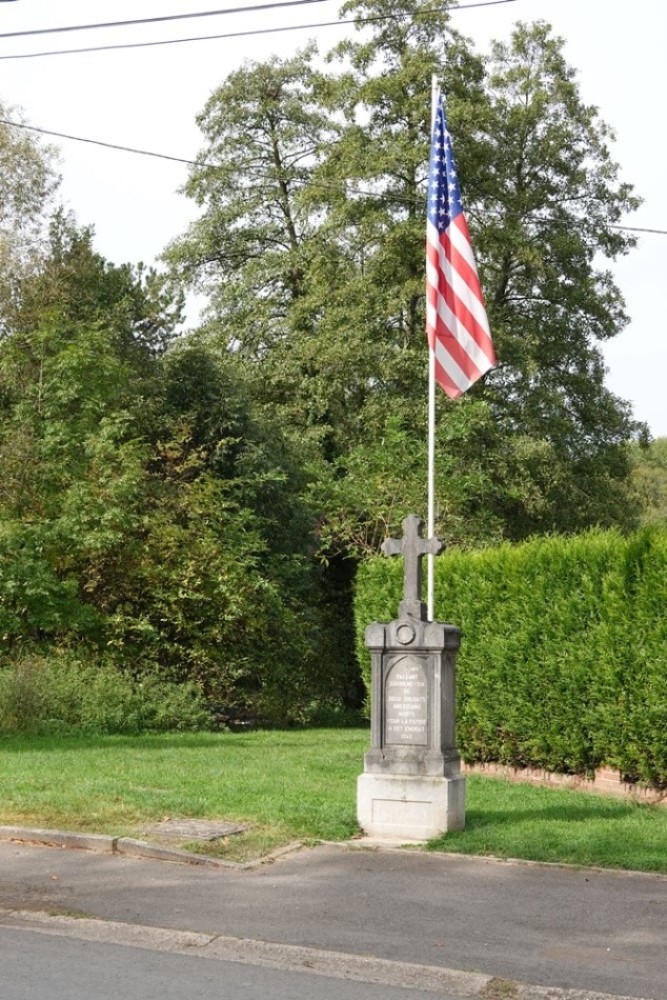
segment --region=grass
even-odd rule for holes
[[[454,832],[430,842],[428,849],[548,862],[607,867],[667,873],[667,808],[618,800],[609,796],[525,785],[516,785],[502,780],[470,775],[467,780],[466,830]]]
[[[263,854],[290,841],[341,840],[356,836],[356,782],[368,743],[367,730],[272,731],[238,734],[169,734],[139,737],[41,738],[7,738],[0,740],[0,824],[15,824],[129,836],[142,835],[142,827],[167,817],[217,819],[250,823],[250,831],[196,849],[237,860]],[[667,873],[667,809],[570,791],[541,788],[472,775],[467,784],[466,831],[449,834],[430,843],[428,849]]]
[[[31,825],[121,836],[139,836],[143,826],[168,817],[215,819],[252,823],[254,830],[219,845],[221,855],[236,857],[241,844],[259,853],[296,839],[347,839],[357,832],[355,816],[355,780],[367,741],[365,731],[330,730],[322,731],[258,732],[246,734],[168,734],[142,737],[22,738],[0,740],[0,823]]]

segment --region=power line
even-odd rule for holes
[[[639,232],[653,234],[667,235],[667,230],[642,227],[629,227],[610,223],[609,228],[634,232]]]
[[[361,24],[400,19],[414,15],[398,13],[394,14],[372,16],[323,22],[314,22],[260,29],[255,29],[201,36],[194,36],[135,43],[118,43],[109,45],[91,46],[68,49],[39,51],[38,52],[1,55],[0,60],[11,60],[90,53],[106,51],[153,47],[185,43],[217,40],[241,37],[255,36],[316,28],[333,27],[348,24]],[[419,12],[423,15],[442,13],[451,11],[493,6],[516,2],[518,0],[479,0],[478,2],[459,4],[449,7],[438,7]],[[277,3],[265,5],[268,7],[289,5]],[[241,8],[245,11],[260,8]]]
[[[223,33],[201,36],[193,36],[182,38],[135,43],[121,43],[109,45],[83,47],[71,49],[53,50],[0,56],[0,60],[12,60],[91,53],[108,51],[137,49],[185,43],[217,40],[261,35],[316,28],[330,27],[353,22],[341,20],[327,22],[306,23],[297,25]],[[379,17],[365,20],[385,20]]]
[[[83,24],[34,29],[5,33],[0,33],[0,38],[10,38],[49,34],[112,28],[182,20],[257,11],[275,8],[281,8],[326,2],[328,0],[274,0],[274,2],[243,7],[227,8],[210,11],[204,11],[111,22],[106,22],[91,24]]]
[[[24,129],[45,135],[99,146],[105,148],[192,166],[215,166],[205,161],[197,161],[161,153],[85,137],[77,136],[22,123],[0,118],[0,124]],[[667,229],[627,226],[616,224],[609,224],[608,228],[624,231],[663,235],[667,235]],[[387,198],[384,194],[356,189],[353,193],[359,196],[366,197]],[[323,190],[339,190],[336,186],[320,184],[317,186]],[[392,196],[392,200],[413,204],[413,200],[403,199]]]
[[[108,142],[64,133],[18,122],[0,118],[0,124],[28,130],[45,135],[99,146],[110,149],[181,163],[188,165],[197,165],[197,161],[169,155]]]

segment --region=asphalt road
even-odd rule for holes
[[[444,970],[439,995],[486,995],[474,985],[468,989],[444,975],[447,970],[471,970],[478,975],[546,987],[667,1000],[667,877],[489,861],[408,851],[372,851],[325,845],[249,871],[203,869],[185,865],[0,842],[0,931],[9,935],[38,933],[26,926],[20,931],[10,927],[15,911],[79,914],[81,927],[97,925],[87,918],[100,918],[111,927],[209,935],[202,945],[208,952],[227,942],[219,960],[235,958],[269,968],[274,948],[286,949],[285,974],[311,966],[305,990],[314,998],[312,982],[326,991],[325,977],[336,974],[327,955],[332,952],[343,962],[377,962],[366,978],[384,989],[412,987],[411,997],[419,996],[422,979],[391,979],[405,965],[419,967],[427,978],[433,968]],[[343,979],[332,983],[333,994],[342,998]],[[107,936],[100,945],[128,948]]]
[[[0,933],[0,965],[2,980],[0,994],[4,1000],[158,1000],[254,1000],[261,996],[271,1000],[428,1000],[433,1000],[433,994],[413,989],[396,988],[364,982],[348,982],[337,979],[232,962],[210,962],[187,956],[103,943],[60,939],[32,931],[1,928]]]

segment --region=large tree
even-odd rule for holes
[[[489,116],[486,125],[484,169],[470,184],[469,208],[500,362],[484,386],[510,463],[520,462],[532,480],[536,503],[515,508],[510,528],[514,536],[551,528],[573,531],[592,523],[628,523],[628,440],[635,429],[628,404],[613,396],[604,385],[605,368],[599,344],[620,332],[628,321],[622,298],[607,265],[634,245],[634,238],[616,226],[637,203],[628,184],[621,182],[608,145],[613,136],[594,108],[583,104],[573,69],[563,60],[563,40],[553,37],[547,24],[529,26],[518,25],[509,42],[494,45],[488,67]]]
[[[434,13],[427,0],[350,0],[341,12],[359,17],[359,35],[331,53],[332,71],[315,71],[313,49],[290,61],[251,66],[232,76],[212,97],[200,121],[207,141],[187,188],[203,208],[201,218],[169,251],[181,274],[205,284],[211,294],[209,334],[248,362],[256,395],[313,449],[321,483],[331,474],[334,492],[323,489],[320,497],[328,526],[348,524],[338,537],[373,546],[386,528],[383,489],[370,496],[363,455],[383,486],[387,451],[421,453],[425,427],[426,345],[423,333],[424,207],[430,128],[430,77],[435,71],[443,83],[463,188],[500,365],[456,405],[440,400],[439,433],[446,456],[440,467],[443,532],[454,513],[457,539],[476,538],[485,531],[517,538],[539,530],[576,530],[589,524],[631,523],[633,514],[627,491],[627,443],[635,428],[627,405],[606,390],[599,342],[617,333],[626,321],[622,300],[605,264],[630,248],[633,241],[614,225],[636,202],[609,155],[610,131],[581,99],[574,74],[547,25],[518,26],[509,43],[496,45],[486,61],[475,55],[469,43],[451,30],[447,12]],[[391,504],[398,520],[424,494],[411,461],[403,496]]]
[[[401,401],[409,401],[409,427],[423,419],[423,302],[423,205],[428,116],[427,87],[430,71],[437,70],[445,93],[463,189],[500,365],[460,403],[440,405],[439,432],[446,448],[440,485],[446,533],[452,499],[461,493],[450,475],[452,457],[483,474],[478,506],[501,521],[510,538],[542,530],[576,530],[592,523],[630,525],[635,512],[628,494],[628,440],[635,429],[628,405],[606,390],[600,342],[618,333],[627,322],[622,299],[605,264],[632,247],[634,240],[615,226],[637,203],[609,154],[610,130],[581,99],[575,73],[562,56],[563,43],[546,25],[518,26],[507,44],[495,44],[483,74],[464,41],[448,32],[445,14],[437,27],[425,4],[410,2],[392,9],[393,18],[363,27],[363,41],[345,43],[337,52],[351,69],[341,79],[338,92],[348,125],[330,160],[348,181],[372,186],[364,219],[378,222],[376,252],[365,264],[367,302],[376,293],[374,315],[383,329],[384,341],[405,374],[393,370],[398,399],[391,400],[392,378],[374,396],[384,412],[401,413]],[[384,0],[350,0],[345,9],[366,17],[391,14]],[[473,410],[465,424],[456,410]],[[475,433],[457,435],[464,425]]]
[[[321,266],[322,215],[313,205],[309,190],[312,173],[336,133],[335,123],[324,107],[321,94],[322,78],[313,67],[313,47],[289,60],[272,59],[263,65],[250,63],[232,74],[211,96],[198,120],[206,141],[184,190],[202,207],[201,217],[168,249],[167,258],[178,275],[209,296],[208,324],[213,340],[244,360],[248,377],[257,381],[257,396],[284,415],[285,425],[300,424],[302,430],[326,424],[326,407],[315,390],[304,396],[299,387],[310,383],[318,364],[305,344],[315,321],[308,299],[314,267]],[[304,420],[298,417],[305,402]]]

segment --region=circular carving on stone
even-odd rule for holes
[[[398,626],[396,632],[397,639],[401,644],[406,645],[413,641],[415,637],[415,630],[410,624],[404,623]]]

